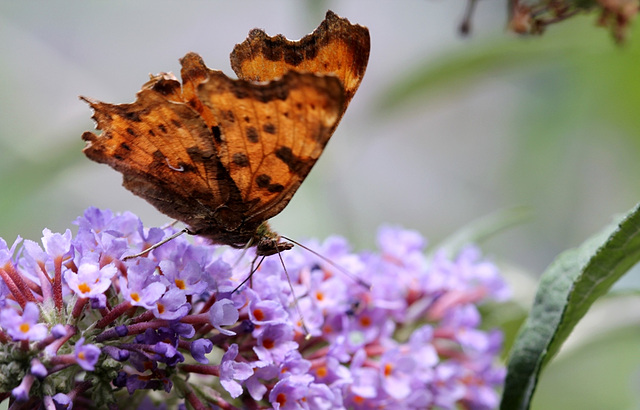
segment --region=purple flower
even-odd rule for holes
[[[253,370],[249,364],[235,361],[238,354],[238,344],[232,344],[228,349],[223,356],[219,367],[220,379],[220,383],[229,394],[234,398],[239,397],[242,393],[242,387],[236,380],[244,381],[253,375]]]
[[[69,269],[65,271],[64,276],[67,286],[81,298],[93,298],[105,292],[111,285],[111,279],[117,272],[117,268],[112,263],[101,268],[95,263],[90,262],[88,263],[82,263],[78,268],[77,274]]]
[[[120,277],[120,289],[125,299],[135,306],[140,306],[150,310],[155,307],[155,302],[161,298],[166,289],[166,284],[162,283],[160,277],[155,275],[156,265],[153,261],[146,259],[139,259],[135,265],[129,266],[127,279]]]
[[[479,303],[507,298],[509,291],[494,265],[482,259],[476,249],[468,248],[452,259],[439,252],[430,260],[423,254],[425,241],[417,232],[382,227],[378,240],[381,251],[354,254],[344,238],[334,237],[310,245],[353,275],[345,274],[318,257],[295,248],[281,255],[292,282],[290,288],[279,257],[267,257],[253,276],[252,283],[232,292],[251,270],[255,249],[245,251],[210,244],[206,239],[178,237],[142,257],[123,261],[121,256],[145,249],[177,229],[145,228],[134,214],[117,215],[90,207],[76,222],[79,226],[77,236],[44,231],[43,247],[29,240],[18,250],[20,239],[9,249],[0,237],[0,265],[8,275],[23,275],[26,285],[9,288],[0,280],[0,325],[14,341],[38,341],[4,349],[24,379],[12,392],[15,401],[28,400],[36,406],[68,408],[94,398],[112,397],[113,389],[159,390],[172,394],[172,380],[181,379],[181,390],[193,404],[226,406],[223,396],[245,400],[233,404],[283,409],[374,408],[492,408],[498,404],[497,390],[504,381],[505,368],[495,364],[503,343],[501,331],[483,331]],[[35,399],[36,378],[51,386],[66,386],[68,372],[59,371],[77,363],[91,381],[103,374],[118,375],[108,384],[78,381],[71,390]],[[198,392],[213,375],[218,376],[217,393],[188,396],[189,392]],[[57,306],[51,304],[54,271],[62,274],[65,286],[56,289]],[[214,345],[225,350],[219,365],[208,364]],[[41,304],[25,303],[16,292],[26,292]],[[31,361],[23,361],[25,348],[32,350]],[[194,360],[185,362],[185,353],[190,353]],[[300,315],[310,334],[303,332]],[[403,340],[398,340],[397,329],[402,329]],[[255,402],[241,394],[246,390]],[[371,287],[357,281],[362,277]],[[206,400],[215,396],[215,403]]]
[[[307,360],[302,358],[302,355],[296,350],[290,350],[286,355],[284,359],[280,364],[280,371],[281,377],[286,377],[293,374],[304,374],[309,373],[309,369],[311,368],[311,363]]]
[[[32,302],[28,302],[25,306],[22,316],[11,307],[6,307],[0,311],[0,324],[9,334],[15,340],[21,340],[38,341],[45,338],[48,330],[46,325],[38,322],[40,314],[40,310],[36,304]]]
[[[63,393],[56,393],[52,398],[54,402],[55,400],[56,405],[56,409],[60,409],[71,410],[73,407],[73,402],[71,398],[67,395]]]
[[[67,327],[61,324],[57,324],[52,327],[51,332],[52,336],[55,338],[60,338],[65,336],[69,333]]]
[[[120,361],[124,361],[128,360],[130,356],[130,352],[127,350],[118,348],[114,346],[106,345],[108,346],[104,346],[102,350],[111,357],[115,360]]]
[[[382,257],[389,262],[402,266],[410,270],[423,270],[426,264],[423,252],[427,241],[416,231],[410,230],[406,230],[396,227],[382,226],[378,232],[378,245],[382,253]]]
[[[275,378],[279,373],[279,367],[261,360],[250,363],[253,368],[253,375],[248,378],[244,383],[245,386],[254,400],[261,400],[267,391],[267,388],[262,380],[269,380]]]
[[[213,344],[210,340],[206,339],[195,339],[191,344],[191,352],[192,356],[196,361],[200,363],[206,364],[210,361],[206,358],[206,354],[210,353],[213,348]]]
[[[12,395],[17,402],[23,402],[27,401],[29,397],[29,393],[35,379],[34,375],[30,374],[26,374],[23,378],[20,384],[12,390]]]
[[[9,249],[6,242],[4,239],[0,238],[0,268],[4,267],[7,264],[13,264],[14,262],[13,258],[17,247],[22,241],[22,239],[19,235]]]
[[[159,342],[152,346],[153,351],[158,354],[153,358],[173,366],[176,364],[184,361],[184,356],[177,350],[176,346],[169,343],[163,342]]]
[[[48,229],[43,229],[43,236],[42,240],[45,252],[53,258],[62,258],[70,253],[71,249],[71,242],[72,236],[71,232],[68,228],[64,234],[53,233]]]
[[[214,303],[209,312],[211,324],[221,333],[228,336],[234,336],[235,332],[220,328],[222,326],[226,326],[235,324],[239,317],[238,309],[234,307],[233,301],[225,298]]]
[[[409,354],[403,354],[400,349],[396,347],[385,352],[380,359],[380,367],[382,386],[387,394],[397,400],[403,400],[409,397],[412,392],[412,382],[419,378],[416,372],[421,359]]]
[[[186,297],[182,290],[176,288],[172,288],[167,291],[156,301],[152,311],[155,317],[170,320],[175,320],[184,317],[188,312],[190,308],[190,304],[186,302]]]
[[[89,344],[84,344],[86,338],[82,337],[77,342],[75,346],[75,355],[77,363],[85,370],[89,371],[93,371],[98,360],[101,352],[99,348],[93,345]]]
[[[314,406],[310,408],[331,408],[335,397],[333,393],[326,385],[316,384],[312,383],[314,378],[311,375],[306,374],[302,375],[292,375],[279,381],[272,389],[269,396],[269,400],[274,409],[283,409],[281,410],[308,408],[311,404]]]
[[[312,369],[316,382],[323,383],[331,387],[340,387],[349,385],[354,382],[350,370],[339,362],[337,358],[328,355],[323,362],[318,363],[313,366]]]
[[[46,368],[42,363],[41,361],[35,358],[31,359],[31,364],[30,373],[37,377],[38,379],[42,379],[46,377],[48,374],[48,372]]]
[[[84,211],[83,217],[78,217],[73,223],[79,226],[80,230],[87,231],[101,232],[107,229],[114,218],[112,211],[108,209],[104,210],[94,207],[90,207]]]
[[[287,324],[278,324],[274,325],[267,325],[260,331],[257,340],[257,344],[253,349],[260,360],[266,361],[272,363],[279,363],[283,361],[287,353],[298,347],[297,343],[293,341],[293,330],[291,326]]]
[[[250,299],[248,311],[250,320],[257,325],[275,324],[280,323],[285,323],[288,318],[288,314],[281,303],[271,300],[260,300],[258,294],[250,289],[244,291],[248,294]]]
[[[178,269],[174,262],[165,260],[160,262],[159,267],[163,275],[169,282],[170,286],[174,286],[181,290],[186,295],[200,294],[207,289],[207,282],[203,279],[204,277],[202,268],[200,264],[193,260],[187,262],[183,268]]]
[[[452,361],[448,361],[437,365],[435,369],[432,391],[434,395],[434,405],[444,408],[454,408],[456,402],[464,398],[466,388],[462,382],[463,369],[459,364]]]

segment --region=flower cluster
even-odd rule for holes
[[[304,409],[355,408],[495,408],[505,370],[496,362],[502,343],[500,331],[482,331],[478,305],[489,300],[504,301],[510,294],[494,265],[482,260],[476,249],[467,249],[452,260],[439,253],[429,260],[424,256],[424,239],[415,232],[392,228],[381,228],[378,238],[380,251],[354,254],[344,239],[335,237],[306,245],[334,263],[329,263],[299,248],[265,258],[250,281],[238,288],[254,266],[254,253],[206,243],[204,239],[179,237],[138,258],[124,259],[173,233],[172,229],[144,228],[137,216],[89,208],[77,221],[78,234],[44,232],[41,244],[20,238],[10,247],[0,238],[0,400],[8,399],[26,408],[62,408],[107,406],[132,409],[155,401],[173,407],[186,402],[192,407]]]

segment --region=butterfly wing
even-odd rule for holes
[[[279,213],[286,205],[320,156],[344,110],[344,91],[339,79],[329,76],[319,76],[308,73],[288,72],[283,78],[263,84],[256,84],[241,80],[231,80],[220,72],[211,71],[207,81],[198,86],[198,96],[217,121],[216,130],[219,159],[240,191],[243,201],[247,205],[246,216],[247,221],[262,222]]]
[[[282,210],[320,155],[344,109],[344,92],[338,78],[291,72],[281,79],[264,84],[230,79],[221,72],[207,69],[196,54],[190,53],[183,60],[183,81],[182,94],[178,82],[166,76],[157,76],[144,86],[134,103],[115,105],[86,99],[94,110],[97,127],[104,132],[99,136],[87,131],[82,137],[89,143],[83,151],[92,160],[107,164],[122,173],[125,187],[148,201],[162,212],[187,224],[193,232],[206,236],[220,243],[241,246],[250,240],[261,223]]]
[[[212,142],[211,132],[197,112],[179,100],[180,83],[172,79],[157,77],[153,83],[147,83],[139,93],[134,103],[114,105],[84,98],[93,109],[97,128],[103,130],[99,136],[90,132],[84,132],[83,139],[88,142],[83,151],[93,161],[107,164],[123,174],[123,185],[135,194],[145,199],[166,215],[184,222],[195,230],[204,225],[215,224],[219,230],[232,229],[240,223],[216,218],[215,212],[220,206],[242,204],[241,196],[225,169],[217,159],[216,149]]]
[[[317,160],[336,127],[364,74],[369,52],[369,36],[366,28],[352,25],[329,11],[326,19],[314,33],[297,42],[291,42],[281,36],[269,37],[260,30],[252,30],[247,41],[237,46],[232,55],[232,64],[240,79],[232,80],[221,72],[208,69],[197,54],[189,53],[182,60],[182,86],[170,73],[155,76],[143,86],[135,103],[116,105],[85,99],[92,106],[98,129],[104,130],[100,136],[87,132],[82,137],[88,144],[83,151],[89,158],[109,165],[123,174],[123,185],[155,206],[162,212],[187,224],[192,231],[220,243],[239,246],[252,242],[259,226],[284,208]]]
[[[253,29],[244,42],[236,45],[231,55],[231,65],[237,76],[242,79],[263,82],[282,77],[289,71],[309,72],[324,75],[335,75],[341,82],[345,90],[345,109],[360,85],[366,69],[370,50],[370,37],[367,27],[351,24],[347,19],[341,18],[331,11],[328,11],[324,20],[314,32],[297,41],[290,41],[280,34],[272,38],[260,29]]]

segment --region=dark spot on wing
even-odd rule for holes
[[[167,131],[165,126],[163,125],[165,124],[159,124],[158,128],[162,131],[160,132],[166,133]]]
[[[284,186],[278,183],[274,184],[271,183],[271,177],[265,174],[261,174],[256,178],[256,182],[259,188],[263,188],[272,193],[276,193],[284,191]]]
[[[155,136],[155,132],[151,129],[150,130],[149,128],[148,133],[150,136]]]
[[[186,149],[187,153],[192,160],[193,163],[201,163],[202,161],[206,161],[210,159],[213,155],[213,153],[204,154],[206,153],[196,146],[192,147],[190,147]]]
[[[300,175],[305,175],[308,170],[308,162],[306,162],[297,156],[293,154],[290,148],[285,146],[282,146],[275,151],[276,157],[278,158],[286,164],[291,172]]]
[[[131,149],[129,145],[124,142],[118,146],[114,152],[113,156],[118,160],[122,160],[130,155],[130,153]]]
[[[171,120],[171,121],[173,125],[177,128],[181,128],[182,126],[182,125],[178,120],[174,119]]]
[[[255,143],[259,142],[259,135],[257,131],[254,127],[248,127],[247,126],[246,131],[247,138],[250,142]]]
[[[270,183],[271,179],[270,175],[262,174],[256,178],[256,182],[259,187],[264,188],[268,187]]]
[[[228,111],[223,112],[223,118],[229,122],[234,123],[235,121],[235,117],[232,111],[230,110],[226,110]]]
[[[276,183],[277,184],[270,184],[267,188],[269,192],[274,193],[282,192],[284,190],[284,186]]]
[[[276,132],[276,128],[274,124],[272,123],[265,123],[263,127],[264,132],[271,134],[275,134]]]
[[[128,127],[126,130],[127,132],[128,133],[133,136],[137,136],[136,135],[135,131],[131,128]]]
[[[122,114],[123,117],[128,120],[135,122],[140,122],[141,120],[139,113],[140,112],[131,112],[123,111]]]
[[[241,167],[245,167],[249,166],[249,160],[246,154],[238,152],[240,153],[234,153],[232,161],[237,165]]]

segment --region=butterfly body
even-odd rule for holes
[[[306,55],[322,55],[322,44],[340,44],[344,50],[344,30],[360,32],[358,49],[346,54],[341,66],[353,66],[353,53],[368,55],[368,31],[360,26],[355,26],[329,12],[318,30],[298,42],[279,40],[270,45],[256,30],[231,55],[239,80],[231,79],[220,71],[208,69],[197,54],[189,53],[182,59],[181,82],[171,74],[164,73],[154,76],[142,87],[135,102],[128,104],[109,104],[82,97],[93,109],[97,128],[103,130],[99,136],[87,131],[82,136],[87,143],[84,152],[91,160],[107,164],[123,174],[123,186],[145,199],[165,214],[186,224],[189,232],[208,238],[214,242],[235,247],[256,246],[259,255],[268,255],[287,249],[293,245],[281,241],[265,222],[284,208],[318,159],[341,118],[355,89],[347,86],[355,75],[363,76],[366,65],[337,73],[324,70],[330,65],[322,60],[311,64],[307,57],[293,58],[286,55],[300,55],[301,50],[311,50]],[[307,65],[299,71],[290,69],[286,60]],[[341,26],[340,35],[326,30],[337,25]],[[242,72],[241,66],[251,67],[251,74]],[[255,69],[263,66],[264,72]]]

